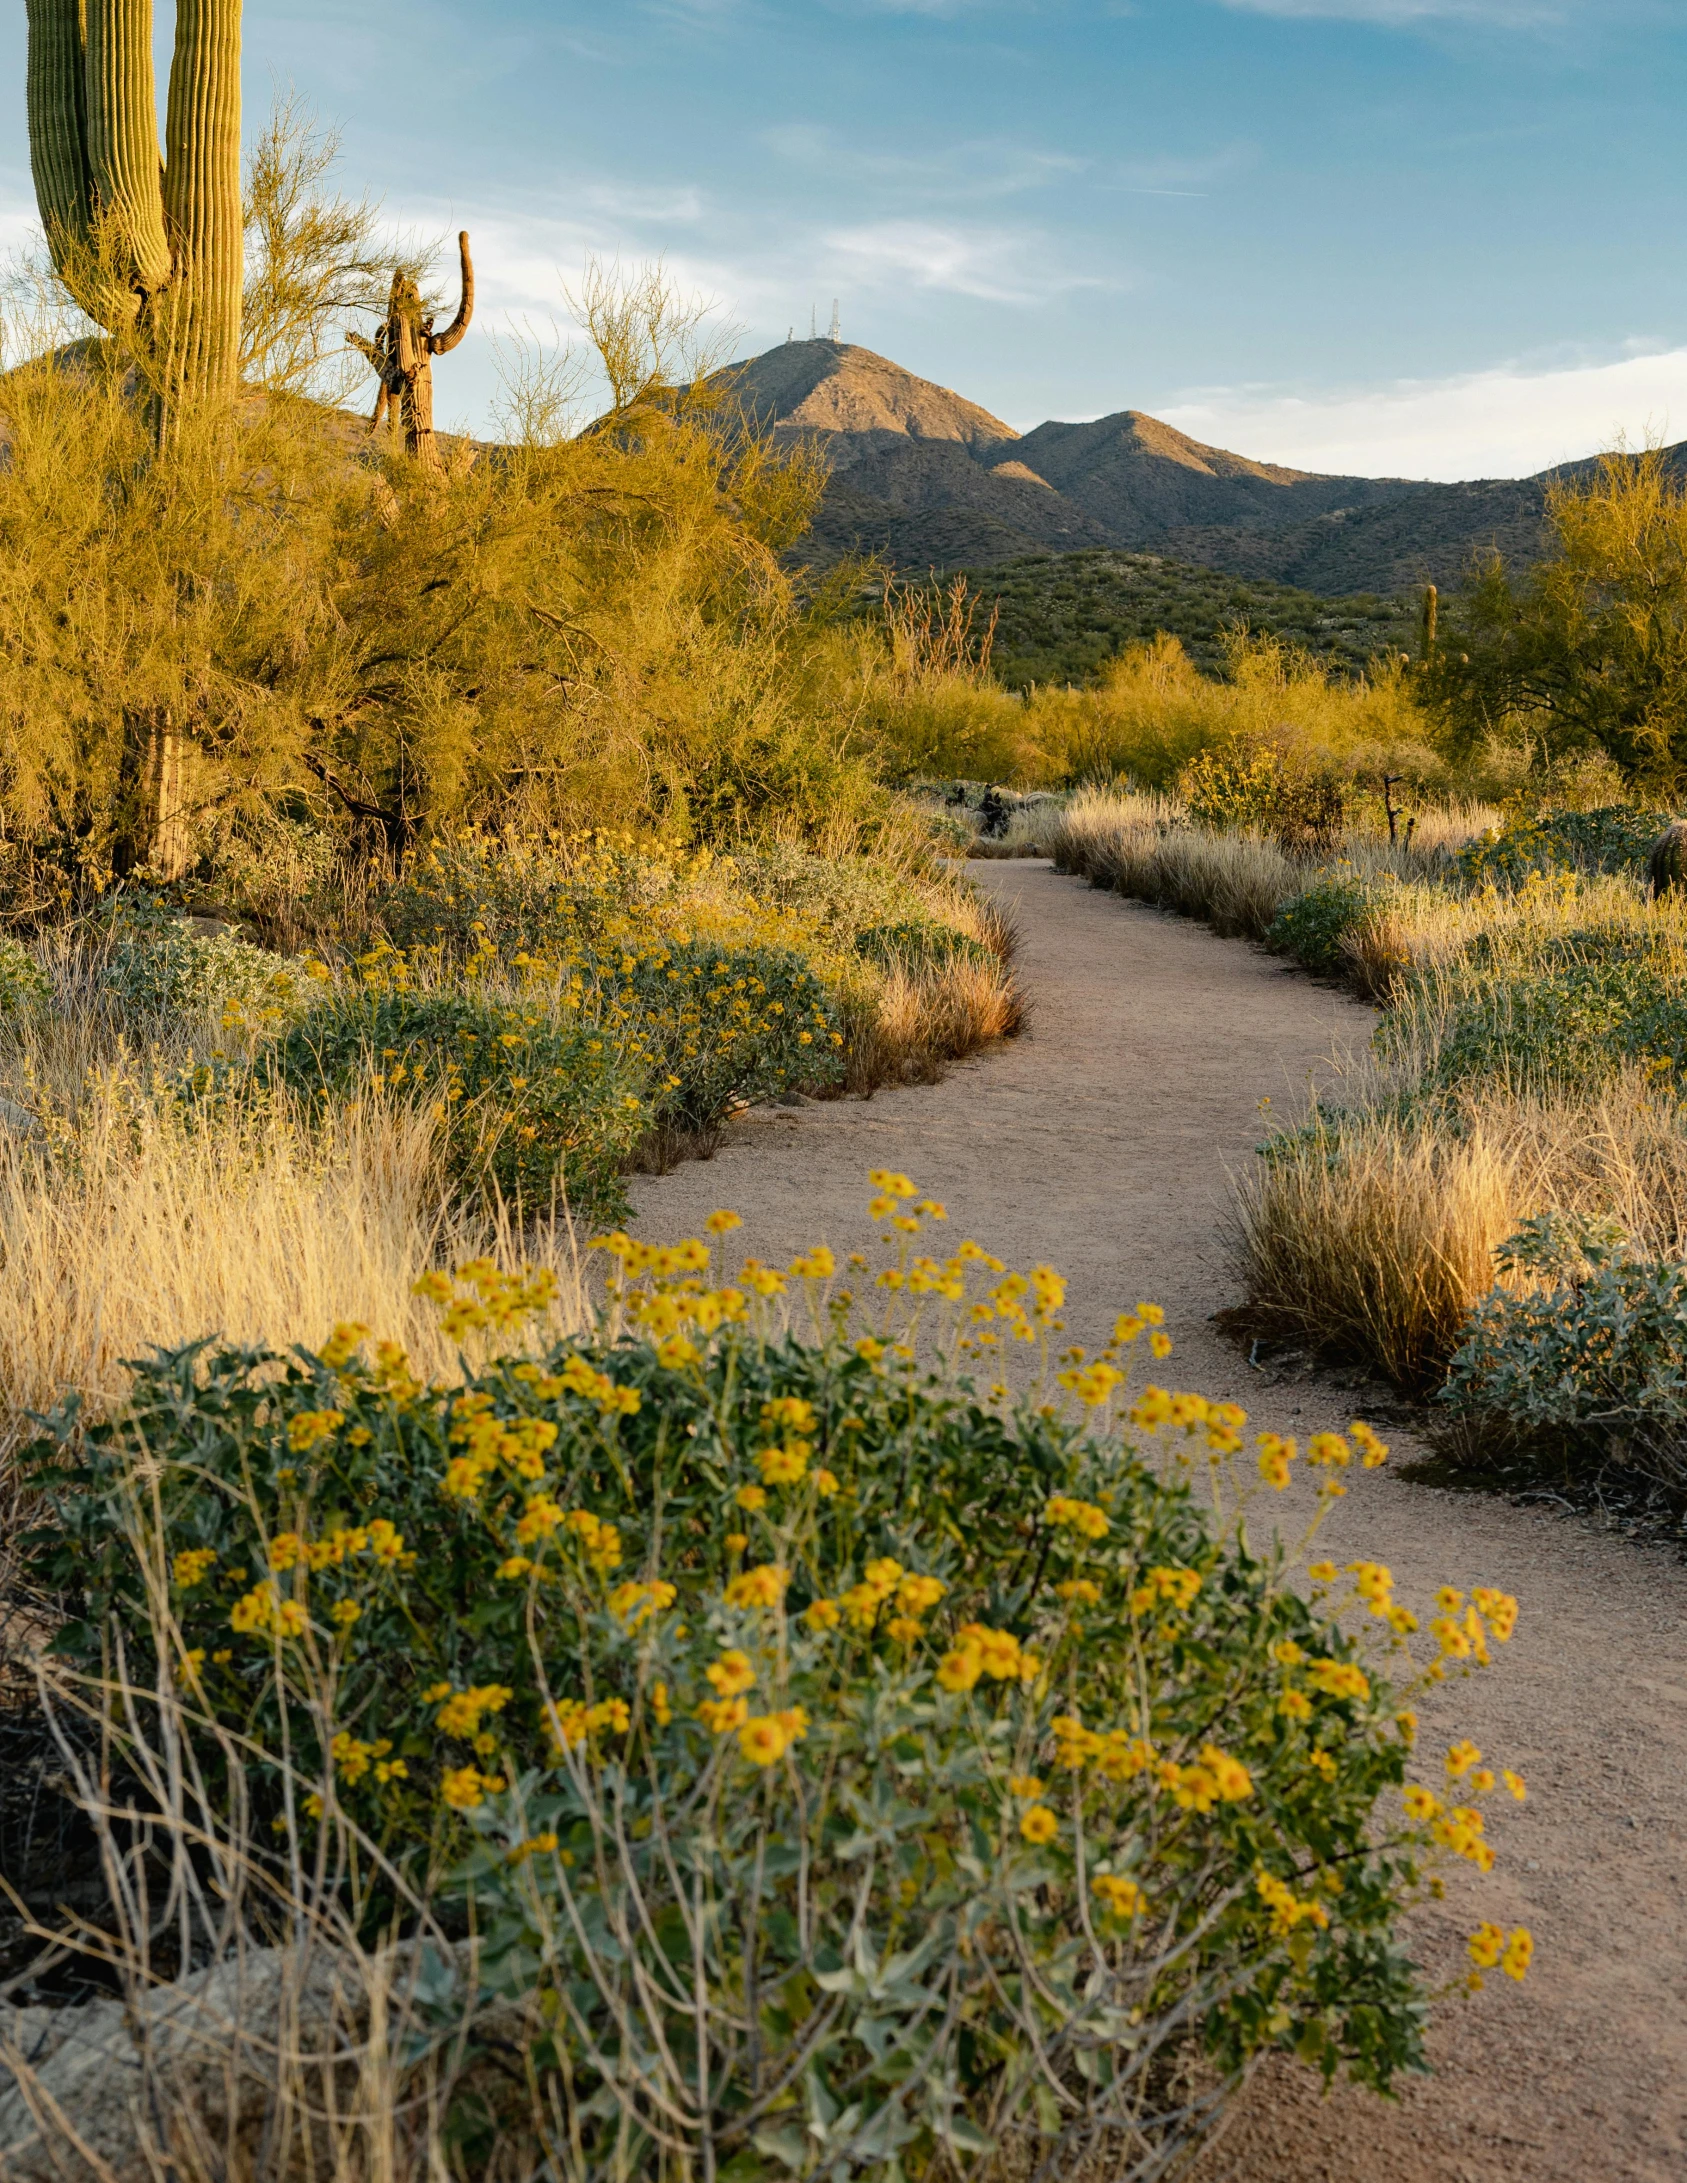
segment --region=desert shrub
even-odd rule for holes
[[[928,921],[903,920],[895,923],[865,927],[855,934],[853,944],[858,955],[887,969],[898,966],[918,970],[945,965],[958,959],[985,964],[993,959],[993,951],[968,935]]]
[[[1543,948],[1535,966],[1497,971],[1472,970],[1444,1019],[1430,1074],[1442,1086],[1495,1078],[1522,1089],[1592,1086],[1632,1063],[1679,1077],[1687,1066],[1687,993],[1666,962],[1650,949],[1620,950],[1586,959],[1573,941]]]
[[[1281,952],[1291,954],[1311,969],[1327,972],[1342,968],[1346,960],[1343,943],[1349,940],[1376,905],[1380,891],[1374,881],[1339,871],[1325,875],[1281,906],[1266,933],[1267,944]]]
[[[336,992],[257,1056],[254,1080],[345,1102],[378,1092],[435,1108],[441,1123],[445,1164],[456,1182],[471,1189],[492,1188],[529,1206],[543,1206],[559,1191],[587,1218],[614,1217],[625,1205],[619,1175],[649,1120],[644,1067],[591,1024],[460,990],[411,991],[375,981]]]
[[[1468,883],[1515,888],[1533,874],[1547,875],[1565,870],[1642,876],[1648,854],[1666,820],[1657,812],[1622,803],[1588,811],[1562,811],[1520,821],[1467,843],[1451,859],[1456,873]]]
[[[1678,1258],[1658,1259],[1636,1249],[1614,1220],[1578,1219],[1554,1210],[1529,1222],[1496,1253],[1501,1271],[1535,1276],[1540,1285],[1523,1291],[1497,1286],[1475,1306],[1438,1398],[1458,1422],[1476,1428],[1482,1445],[1520,1451],[1559,1467],[1631,1464],[1677,1492],[1687,1485],[1687,1271]]]
[[[720,944],[702,940],[650,945],[596,963],[600,1024],[605,1031],[631,1034],[631,1050],[647,1054],[652,1072],[652,1108],[659,1121],[703,1133],[718,1126],[735,1103],[757,1104],[799,1086],[823,1089],[839,1081],[844,1035],[832,995],[807,958],[789,948]],[[584,991],[584,972],[570,973],[569,992]]]
[[[9,935],[0,935],[0,1017],[14,1018],[39,1005],[51,992],[51,980],[35,958],[21,942]]]
[[[823,1249],[712,1288],[708,1245],[639,1246],[612,1236],[611,1316],[582,1338],[516,1362],[497,1343],[548,1286],[480,1263],[436,1284],[447,1327],[481,1358],[458,1388],[419,1385],[402,1355],[342,1326],[318,1355],[208,1349],[157,1356],[109,1426],[60,1415],[32,1457],[51,1514],[36,1550],[81,1611],[59,1641],[66,1665],[103,1679],[116,1639],[133,1674],[164,1673],[197,1694],[196,1763],[253,1798],[283,1862],[335,1873],[368,1922],[390,1920],[395,1891],[429,1886],[484,1932],[482,1976],[536,2002],[547,2031],[528,2055],[567,2175],[663,2173],[662,2141],[692,2162],[878,2175],[1030,2141],[1045,2161],[1106,2145],[1114,2173],[1145,2178],[1208,2126],[1253,2057],[1274,2046],[1383,2090],[1421,2060],[1424,1993],[1396,1938],[1396,1919],[1440,1851],[1494,1861],[1472,1798],[1497,1785],[1456,1747],[1445,1794],[1406,1782],[1411,1622],[1378,1564],[1313,1565],[1308,1600],[1277,1543],[1243,1527],[1238,1477],[1202,1505],[1192,1481],[1229,1475],[1245,1419],[1231,1407],[1144,1389],[1126,1421],[1107,1422],[1144,1310],[1062,1384],[1087,1421],[1036,1395],[1007,1411],[985,1408],[955,1362],[920,1360],[905,1335],[938,1302],[966,1326],[981,1281],[997,1325],[1049,1343],[1064,1291],[1050,1268],[1011,1276],[972,1244],[939,1263],[892,1234],[901,1305],[862,1329]],[[1480,1589],[1435,1623],[1434,1678],[1510,1635],[1516,1602]],[[900,1176],[880,1174],[874,1212],[920,1227],[938,1212]],[[1386,1452],[1363,1427],[1314,1441],[1309,1460],[1333,1469]],[[1471,1957],[1523,1975],[1530,1941],[1483,1927]],[[1361,1599],[1387,1636],[1367,1655],[1338,1618]],[[1282,1486],[1295,1451],[1267,1435],[1260,1469]],[[801,1292],[806,1340],[774,1315],[787,1283]]]
[[[99,984],[121,1008],[139,1017],[202,1014],[217,1008],[244,1021],[275,1022],[302,1007],[309,989],[300,965],[252,945],[230,933],[210,934],[194,930],[181,919],[165,918],[138,930],[122,925],[99,966]]]
[[[1341,780],[1303,754],[1287,752],[1273,744],[1236,745],[1203,749],[1181,772],[1176,786],[1193,820],[1212,831],[1257,832],[1271,836],[1285,846],[1328,845],[1341,830],[1346,798]]]

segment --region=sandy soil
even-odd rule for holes
[[[1496,1872],[1453,1876],[1447,1903],[1415,1914],[1413,1950],[1439,1977],[1460,1967],[1459,1939],[1481,1916],[1532,1927],[1538,1951],[1526,1986],[1495,1978],[1480,1997],[1445,2004],[1430,2037],[1436,2071],[1393,2104],[1348,2091],[1324,2100],[1317,2079],[1290,2063],[1261,2073],[1197,2168],[1201,2183],[1571,2183],[1687,2176],[1687,1566],[1569,1517],[1409,1482],[1396,1468],[1412,1449],[1399,1435],[1390,1467],[1355,1479],[1329,1547],[1389,1562],[1404,1600],[1418,1605],[1442,1582],[1498,1584],[1523,1602],[1518,1634],[1488,1673],[1437,1694],[1427,1736],[1473,1735],[1489,1757],[1529,1776],[1529,1803],[1492,1814]],[[899,1166],[950,1206],[953,1235],[971,1234],[1017,1266],[1050,1260],[1069,1276],[1071,1339],[1093,1343],[1116,1310],[1144,1296],[1164,1304],[1176,1343],[1171,1382],[1243,1402],[1259,1425],[1303,1434],[1348,1418],[1363,1400],[1334,1379],[1259,1373],[1207,1323],[1236,1294],[1219,1234],[1229,1174],[1251,1157],[1264,1101],[1293,1110],[1332,1049],[1367,1037],[1371,1013],[1248,947],[1062,878],[1041,862],[971,867],[1021,917],[1030,1035],[964,1067],[942,1085],[753,1115],[713,1161],[635,1185],[642,1233],[679,1237],[720,1204],[743,1213],[747,1248],[776,1258],[817,1240],[852,1249],[868,1230],[866,1169]]]

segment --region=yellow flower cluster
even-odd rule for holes
[[[335,1432],[344,1421],[344,1413],[333,1408],[297,1413],[289,1420],[287,1436],[289,1449],[296,1454],[308,1453]]]
[[[610,1593],[607,1604],[611,1613],[630,1631],[636,1631],[645,1621],[669,1608],[677,1596],[676,1587],[665,1580],[623,1583]]]
[[[272,1635],[287,1639],[302,1636],[309,1626],[307,1613],[303,1605],[294,1600],[282,1600],[277,1587],[271,1583],[250,1590],[236,1601],[230,1613],[230,1626],[237,1634]]]
[[[1137,1883],[1122,1875],[1096,1874],[1089,1878],[1090,1893],[1101,1902],[1108,1914],[1123,1921],[1132,1918],[1144,1905],[1143,1891]]]
[[[578,1700],[567,1700],[546,1706],[543,1725],[548,1740],[555,1751],[564,1752],[580,1746],[605,1733],[625,1735],[631,1727],[631,1712],[625,1700],[612,1697],[589,1706]]]
[[[1242,1802],[1253,1795],[1253,1780],[1246,1766],[1210,1742],[1203,1746],[1196,1763],[1180,1766],[1168,1760],[1157,1764],[1155,1777],[1181,1808],[1208,1814],[1218,1802]]]
[[[1204,1431],[1205,1444],[1213,1455],[1233,1455],[1241,1449],[1241,1428],[1246,1424],[1246,1412],[1234,1403],[1213,1403],[1196,1393],[1166,1390],[1149,1384],[1129,1410],[1130,1421],[1139,1429],[1153,1434],[1167,1425],[1191,1435]]]
[[[725,1589],[724,1598],[728,1605],[741,1608],[774,1608],[780,1605],[790,1581],[788,1570],[774,1564],[763,1564],[741,1572],[730,1580]]]
[[[635,1414],[640,1409],[642,1397],[637,1389],[618,1385],[612,1378],[592,1367],[585,1358],[575,1355],[566,1360],[561,1373],[549,1374],[529,1361],[514,1367],[513,1378],[529,1385],[541,1400],[554,1401],[567,1394],[576,1394],[594,1403],[606,1416]]]
[[[394,1746],[387,1737],[366,1743],[354,1737],[347,1731],[342,1731],[333,1738],[330,1749],[340,1778],[352,1786],[366,1777],[372,1768],[378,1785],[385,1786],[408,1778],[408,1769],[404,1760],[389,1758]]]
[[[413,1286],[413,1292],[441,1306],[441,1329],[454,1342],[471,1332],[506,1331],[523,1319],[545,1312],[555,1301],[559,1289],[552,1270],[525,1268],[514,1274],[504,1272],[489,1259],[477,1258],[457,1267],[453,1278],[437,1270],[424,1273]],[[469,1293],[460,1293],[454,1283],[463,1283]]]
[[[268,1558],[272,1571],[279,1573],[301,1565],[315,1572],[343,1566],[349,1559],[367,1553],[376,1563],[390,1568],[406,1562],[403,1535],[386,1518],[377,1518],[363,1526],[335,1528],[314,1541],[292,1531],[278,1533],[269,1543]]]
[[[1162,1308],[1155,1303],[1139,1302],[1133,1312],[1120,1315],[1115,1322],[1112,1346],[1116,1348],[1133,1344],[1145,1331],[1149,1331],[1151,1352],[1157,1360],[1162,1360],[1172,1352],[1173,1343],[1163,1330],[1165,1314]]]
[[[450,1442],[466,1451],[450,1460],[440,1488],[447,1498],[470,1502],[478,1500],[488,1478],[502,1466],[524,1481],[533,1482],[543,1477],[546,1455],[558,1438],[558,1427],[548,1419],[526,1418],[507,1424],[492,1414],[493,1397],[481,1390],[461,1395],[451,1406]]]
[[[439,1705],[435,1723],[444,1734],[463,1740],[471,1740],[480,1732],[482,1716],[494,1716],[503,1711],[515,1694],[509,1687],[500,1685],[473,1686],[456,1692],[448,1682],[433,1685],[422,1694],[424,1703]]]
[[[1327,1658],[1310,1661],[1307,1670],[1310,1680],[1323,1694],[1332,1698],[1366,1702],[1370,1696],[1370,1684],[1364,1672],[1354,1663]]]
[[[735,1726],[741,1754],[754,1765],[765,1768],[773,1765],[793,1743],[806,1737],[810,1719],[801,1706],[783,1710],[775,1714],[745,1718]]]
[[[1291,1477],[1291,1467],[1297,1456],[1297,1443],[1291,1438],[1267,1432],[1257,1435],[1258,1467],[1261,1478],[1275,1490],[1282,1491],[1288,1487]]]
[[[970,1692],[983,1677],[1029,1684],[1042,1672],[1043,1663],[1036,1653],[1022,1648],[1017,1638],[1010,1632],[968,1622],[957,1634],[958,1643],[941,1657],[935,1676],[940,1686],[949,1692]]]
[[[1098,1540],[1105,1536],[1109,1528],[1109,1521],[1104,1508],[1067,1495],[1054,1495],[1045,1505],[1044,1518],[1052,1527],[1069,1529],[1084,1539]]]
[[[340,1322],[335,1325],[328,1341],[318,1353],[322,1363],[335,1371],[340,1371],[349,1363],[370,1333],[369,1327],[359,1322]]]
[[[1511,1979],[1520,1982],[1526,1977],[1533,1956],[1533,1938],[1528,1928],[1519,1926],[1508,1933],[1492,1923],[1485,1922],[1468,1938],[1467,1951],[1475,1970],[1469,1982],[1473,1989],[1479,1989],[1483,1983],[1481,1973],[1497,1966]]]
[[[1517,1622],[1518,1604],[1514,1597],[1486,1587],[1474,1588],[1467,1606],[1463,1593],[1450,1586],[1442,1588],[1436,1597],[1440,1614],[1429,1626],[1440,1647],[1442,1660],[1472,1660],[1481,1665],[1489,1664],[1487,1638],[1490,1633],[1498,1643],[1508,1642]]]
[[[474,1810],[483,1803],[486,1795],[500,1793],[506,1786],[504,1778],[496,1773],[484,1773],[472,1764],[457,1768],[444,1769],[441,1779],[441,1798],[448,1806],[457,1810]]]
[[[1125,1373],[1104,1358],[1086,1365],[1076,1365],[1058,1375],[1058,1385],[1075,1395],[1086,1408],[1098,1408],[1110,1400],[1113,1393],[1124,1381]]]
[[[1201,1577],[1197,1571],[1173,1566],[1155,1566],[1148,1569],[1145,1582],[1129,1594],[1129,1607],[1133,1616],[1144,1616],[1162,1602],[1178,1613],[1187,1613],[1201,1589]]]
[[[182,1550],[174,1556],[172,1564],[173,1581],[184,1591],[195,1589],[204,1579],[218,1558],[216,1550],[208,1548]]]
[[[1287,1884],[1261,1869],[1255,1879],[1256,1892],[1271,1914],[1271,1931],[1280,1936],[1286,1936],[1304,1922],[1324,1930],[1328,1925],[1328,1915],[1323,1906],[1315,1901],[1298,1899]]]
[[[905,1573],[901,1564],[889,1556],[869,1561],[864,1570],[862,1579],[843,1593],[838,1603],[853,1627],[859,1630],[871,1629],[885,1603],[892,1597]]]

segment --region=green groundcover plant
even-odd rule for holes
[[[1667,819],[1665,813],[1622,803],[1587,811],[1559,811],[1531,818],[1520,818],[1500,831],[1481,835],[1454,854],[1451,868],[1467,885],[1506,889],[1521,886],[1529,877],[1566,871],[1641,874],[1648,855]]]
[[[1477,1304],[1438,1398],[1458,1421],[1480,1425],[1490,1446],[1555,1453],[1567,1468],[1597,1467],[1615,1458],[1677,1491],[1687,1484],[1687,1266],[1638,1251],[1615,1222],[1547,1213],[1529,1221],[1496,1255],[1501,1273],[1533,1276],[1540,1285],[1523,1292],[1499,1285]]]
[[[199,1767],[250,1803],[278,1868],[328,1870],[378,1925],[419,1899],[449,1902],[480,1937],[479,1978],[532,2006],[526,2082],[541,2085],[557,2174],[910,2177],[1027,2142],[1041,2167],[1100,2150],[1117,2176],[1148,2176],[1203,2131],[1255,2059],[1277,2047],[1381,2090],[1420,2066],[1427,1991],[1399,1942],[1399,1917],[1445,1855],[1493,1864],[1481,1801],[1500,1784],[1469,1742],[1415,1780],[1413,1689],[1478,1664],[1511,1633],[1516,1603],[1491,1589],[1439,1595],[1426,1665],[1412,1664],[1417,1623],[1379,1564],[1310,1562],[1247,1513],[1302,1461],[1292,1442],[1260,1434],[1246,1463],[1241,1410],[1128,1379],[1128,1354],[1170,1349],[1152,1305],[1124,1315],[1103,1355],[1055,1355],[1064,1285],[1050,1267],[1012,1274],[974,1243],[926,1256],[942,1209],[900,1174],[873,1176],[885,1251],[840,1268],[825,1247],[721,1278],[703,1237],[669,1247],[606,1236],[606,1303],[580,1336],[525,1355],[518,1329],[549,1297],[545,1280],[478,1262],[426,1280],[465,1356],[460,1384],[419,1385],[400,1351],[343,1325],[317,1355],[191,1347],[143,1363],[120,1416],[53,1419],[31,1460],[47,1509],[41,1565],[81,1606],[59,1648],[98,1688],[166,1679],[186,1694]],[[1384,1447],[1359,1424],[1310,1442],[1320,1516]],[[1471,1936],[1468,1982],[1528,1968],[1530,1936],[1486,1923]],[[975,1384],[1020,1343],[1044,1364],[1029,1397]]]
[[[1373,880],[1340,869],[1325,874],[1281,905],[1266,935],[1267,946],[1293,956],[1314,971],[1333,972],[1344,966],[1343,941],[1386,895],[1386,887]]]
[[[1680,1080],[1687,1069],[1687,993],[1682,990],[1679,965],[1660,949],[1611,943],[1604,935],[1572,936],[1542,945],[1530,962],[1493,968],[1476,959],[1465,967],[1454,1004],[1447,1012],[1430,1069],[1432,1082],[1442,1087],[1504,1082],[1519,1092],[1592,1088],[1623,1068],[1637,1065],[1655,1077]],[[1379,1041],[1386,1050],[1391,1040],[1386,1025]]]

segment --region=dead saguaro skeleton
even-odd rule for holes
[[[474,278],[467,231],[459,232],[461,284],[458,312],[443,333],[434,333],[432,315],[424,316],[421,295],[415,279],[401,270],[394,273],[386,317],[372,340],[350,332],[346,340],[367,357],[380,381],[370,429],[378,429],[383,416],[390,413],[403,428],[407,452],[429,469],[444,473],[433,425],[432,359],[455,349],[467,331],[474,309]]]

